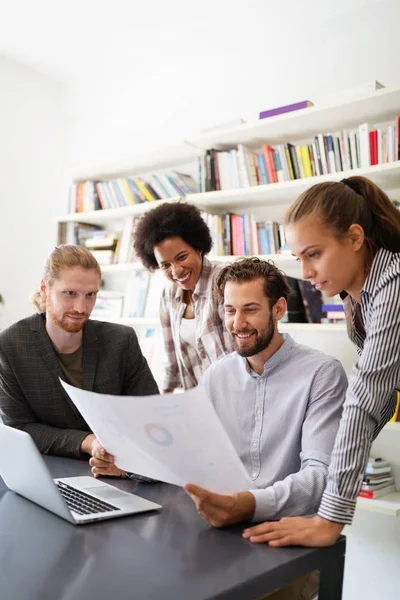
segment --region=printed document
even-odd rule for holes
[[[247,472],[204,390],[200,386],[179,394],[171,394],[147,396],[114,396],[82,390],[61,381],[69,396],[104,448],[115,457],[115,464],[121,469],[180,486],[192,483],[218,493],[226,494],[255,488]]]

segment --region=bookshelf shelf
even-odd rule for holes
[[[180,142],[180,143],[146,153],[140,154],[116,163],[107,164],[87,167],[80,169],[73,174],[73,181],[78,182],[84,180],[105,180],[118,178],[127,175],[140,175],[147,171],[158,170],[172,167],[195,160],[199,154],[199,150],[186,142]]]
[[[280,332],[294,333],[304,331],[309,332],[317,332],[321,333],[325,332],[329,332],[329,334],[333,334],[338,333],[342,335],[346,330],[346,325],[341,323],[298,323],[279,323],[278,328]]]
[[[385,514],[391,516],[396,517],[400,516],[400,492],[393,492],[374,500],[363,498],[357,498],[357,507],[364,510],[368,510]]]
[[[279,326],[279,330],[286,333],[304,331],[308,332],[315,331],[319,332],[340,333],[342,334],[346,330],[345,325],[339,324],[321,324],[299,323],[281,323]],[[160,327],[160,322],[158,317],[146,318],[148,317],[132,318],[106,318],[102,319],[96,316],[95,320],[102,320],[119,324],[127,325],[132,327],[137,326]]]
[[[108,265],[100,265],[103,274],[110,273],[129,272],[127,271],[135,270],[144,269],[143,263],[138,262],[131,263],[112,264]]]
[[[400,88],[385,88],[365,95],[323,106],[316,106],[249,123],[245,123],[229,129],[221,129],[208,133],[188,138],[187,142],[198,148],[205,149],[224,149],[230,146],[240,143],[255,147],[265,142],[271,144],[285,143],[289,140],[298,140],[315,135],[316,133],[337,130],[358,125],[359,123],[371,121],[375,123],[383,122],[393,118],[398,115],[400,103]]]
[[[160,322],[158,317],[154,317],[152,318],[148,317],[128,318],[115,318],[113,319],[109,318],[105,318],[97,317],[93,319],[95,320],[111,322],[117,324],[125,325],[133,327],[138,326],[153,327],[160,326]]]
[[[397,190],[397,194],[390,194],[395,199],[400,199],[400,160],[394,162],[314,177],[283,182],[225,191],[217,191],[192,194],[183,199],[208,210],[244,206],[248,207],[271,205],[289,206],[297,197],[309,187],[315,184],[334,180],[339,181],[344,178],[356,175],[364,175],[386,190]],[[76,222],[98,224],[103,224],[108,221],[117,221],[131,215],[140,215],[150,210],[161,202],[171,202],[179,200],[179,196],[171,199],[144,203],[126,207],[82,213],[72,213],[58,217],[57,222]]]
[[[384,426],[384,430],[389,430],[396,431],[400,432],[400,421],[396,421],[398,422],[389,422]]]
[[[119,264],[101,265],[102,274],[124,272],[133,270],[144,269],[142,262],[134,262],[132,263],[123,263]],[[257,255],[264,260],[271,260],[278,265],[282,267],[284,265],[289,265],[293,268],[294,267],[298,270],[300,270],[300,266],[292,255],[288,254],[271,254],[269,255]],[[237,256],[222,256],[208,255],[208,258],[213,261],[228,262],[232,262],[240,257]]]

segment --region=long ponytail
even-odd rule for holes
[[[293,224],[306,216],[315,215],[320,219],[323,225],[331,229],[339,236],[345,235],[352,224],[358,224],[364,229],[365,241],[371,259],[381,247],[394,253],[400,253],[400,213],[383,190],[367,178],[359,176],[354,176],[339,182],[328,182],[315,185],[307,190],[291,205],[285,216],[285,225]]]

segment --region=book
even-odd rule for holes
[[[146,318],[155,318],[159,317],[160,309],[160,305],[162,294],[166,281],[164,276],[162,272],[159,270],[150,275],[148,282],[148,288],[146,296],[146,301],[142,313]]]
[[[391,466],[389,465],[387,466],[378,467],[376,466],[367,466],[365,470],[366,475],[383,474],[387,474],[391,473]]]
[[[363,483],[361,489],[365,491],[373,491],[385,488],[389,486],[390,485],[394,484],[394,480],[393,477],[388,477],[383,480],[379,481],[374,481],[366,483]]]
[[[378,90],[386,87],[377,80],[371,80],[358,85],[335,92],[334,96],[330,101],[340,101],[357,97],[357,96],[369,94],[370,92]]]
[[[122,316],[125,318],[137,318],[143,317],[148,290],[150,274],[148,270],[134,270],[129,273],[127,280],[123,310]]]
[[[375,490],[365,490],[361,489],[359,493],[359,497],[364,498],[371,499],[375,499],[386,495],[390,493],[395,491],[395,485],[392,484],[381,489]]]
[[[105,320],[108,319],[112,320],[121,317],[123,308],[124,298],[124,294],[119,292],[113,292],[104,290],[100,290],[97,296],[96,302],[91,314],[91,318],[97,318]]]
[[[375,458],[371,457],[369,457],[367,464],[367,466],[376,467],[385,467],[390,466],[389,462],[379,457]]]
[[[113,264],[114,258],[114,251],[109,249],[99,250],[91,250],[90,248],[90,251],[96,259],[100,266],[101,265],[106,265]]]
[[[394,414],[390,420],[392,422],[400,421],[400,392],[395,392],[393,393],[397,393],[397,402]]]
[[[342,303],[339,303],[335,304],[323,304],[322,307],[322,312],[329,312],[327,311],[334,312],[332,311],[343,312],[344,310],[344,308]]]
[[[277,115],[299,110],[313,106],[313,102],[306,100],[308,101],[302,101],[295,103],[263,111],[259,112],[259,119],[269,118]]]

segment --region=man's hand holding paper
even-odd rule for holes
[[[169,483],[182,486],[189,482],[217,493],[227,494],[248,489],[254,487],[236,451],[203,388],[194,388],[182,394],[158,395],[141,397],[109,396],[79,389],[62,382],[68,394],[95,434],[100,445],[107,451],[110,464],[113,456],[115,466],[110,469],[100,450],[91,461],[95,475],[116,474],[115,467],[125,472],[133,472]]]

